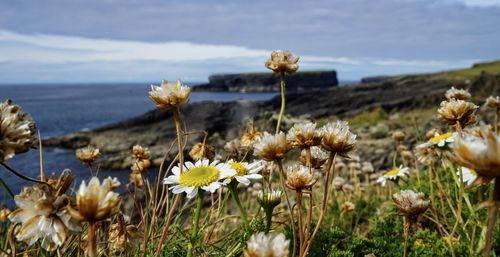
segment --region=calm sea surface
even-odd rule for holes
[[[0,101],[11,99],[13,103],[21,106],[23,110],[32,116],[43,138],[65,135],[77,131],[95,128],[139,115],[155,107],[148,98],[149,84],[143,84],[85,84],[63,85],[0,85]],[[88,170],[75,159],[74,152],[63,149],[53,148],[43,148],[44,168],[47,174],[54,172],[58,174],[65,168],[71,169],[77,178],[75,184],[79,185],[81,180],[88,178]],[[264,100],[272,98],[277,93],[230,93],[192,92],[190,102],[205,101],[228,101],[240,99],[253,100]],[[39,157],[38,150],[32,150],[26,153],[18,155],[8,161],[9,165],[25,175],[35,178],[39,175]],[[12,175],[0,167],[0,177],[8,184],[15,195],[28,183]],[[100,170],[100,177],[114,176],[118,177],[123,181],[128,181],[129,171],[112,171]],[[4,188],[0,187],[0,203],[12,204],[7,195]]]

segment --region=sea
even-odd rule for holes
[[[23,111],[31,115],[41,133],[42,138],[47,138],[61,136],[78,131],[88,130],[140,115],[155,108],[148,96],[151,84],[145,83],[109,83],[107,84],[32,84],[0,85],[0,102],[10,98],[13,103],[21,106]],[[65,169],[71,169],[76,178],[73,186],[79,185],[81,181],[89,178],[89,170],[76,160],[74,150],[44,147],[42,152],[43,160],[43,169],[47,175],[53,174],[58,175]],[[191,92],[190,102],[209,101],[231,101],[240,99],[260,101],[270,99],[278,94],[276,93]],[[6,163],[19,172],[29,177],[38,178],[40,173],[40,155],[38,149],[33,149],[25,153],[19,154]],[[17,177],[0,167],[0,178],[4,180],[13,194],[18,194],[23,187],[31,184]],[[129,171],[106,170],[100,169],[98,175],[100,177],[116,176],[123,182],[127,182],[129,177]],[[5,188],[0,186],[0,204],[13,205],[13,201]]]

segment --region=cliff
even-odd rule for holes
[[[251,73],[233,74],[213,75],[209,77],[209,83],[194,87],[193,90],[198,91],[210,91],[233,92],[267,92],[280,91],[280,79],[278,74],[268,73]],[[338,84],[337,75],[336,71],[330,70],[332,71],[313,71],[299,72],[286,76],[286,86],[288,92],[311,90],[320,90],[337,86]]]

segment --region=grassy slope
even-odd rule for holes
[[[494,74],[500,74],[500,60],[495,61],[475,64],[470,68],[461,69],[443,72],[438,73],[435,75],[439,75],[449,79],[471,79],[479,75],[483,72]]]

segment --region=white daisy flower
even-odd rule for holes
[[[164,179],[163,183],[176,185],[170,188],[174,194],[178,194],[184,192],[186,193],[188,198],[192,198],[196,196],[200,188],[206,191],[213,193],[225,183],[220,181],[230,177],[236,175],[236,171],[227,163],[220,163],[216,160],[210,163],[210,161],[206,159],[200,160],[193,164],[192,162],[185,162],[182,174],[179,165],[172,168],[173,175],[170,176]]]
[[[234,176],[224,179],[224,184],[228,184],[233,178],[240,183],[245,184],[243,185],[247,186],[252,182],[249,180],[258,180],[263,178],[258,172],[264,168],[262,161],[257,161],[250,164],[246,162],[239,162],[231,160],[227,163],[237,172]]]
[[[441,148],[446,146],[446,145],[454,142],[456,137],[457,133],[448,132],[448,133],[443,134],[435,133],[434,137],[433,137],[428,141],[430,142],[435,145],[436,145]]]
[[[400,166],[389,171],[384,174],[378,178],[376,182],[382,184],[380,185],[385,186],[388,180],[397,180],[398,178],[402,178],[407,176],[408,174],[409,176],[409,168],[407,167],[403,167],[401,164]]]
[[[473,184],[477,177],[477,173],[473,170],[465,167],[461,167],[462,170],[462,178],[464,183],[467,183],[468,186],[470,186]],[[457,167],[457,173],[456,171],[457,176],[460,176],[460,166],[458,169]]]

